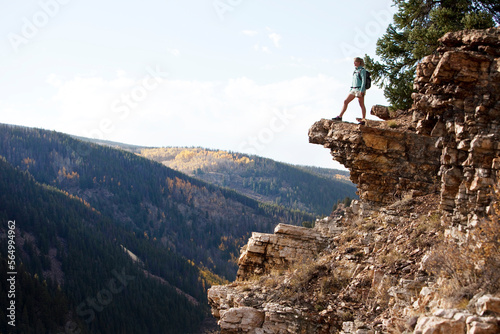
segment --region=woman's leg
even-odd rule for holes
[[[339,115],[341,118],[347,109],[348,105],[355,97],[355,95],[351,94],[349,94],[347,98],[344,101],[343,107]]]
[[[362,94],[358,97],[360,108],[361,106],[362,114],[362,119],[365,120],[366,116],[366,108],[364,102],[364,94]]]

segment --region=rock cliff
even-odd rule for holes
[[[499,154],[500,148],[500,49],[500,29],[495,28],[483,31],[464,31],[449,33],[441,38],[442,46],[432,55],[425,57],[417,66],[417,77],[414,84],[413,107],[405,114],[413,116],[410,123],[399,128],[394,122],[394,130],[371,122],[365,126],[322,120],[314,124],[309,131],[310,142],[329,148],[333,157],[351,171],[351,180],[358,185],[360,200],[379,206],[409,196],[440,192],[440,204],[443,210],[453,213],[454,220],[463,224],[474,224],[492,209],[491,203],[495,197],[494,187],[498,182],[500,167]],[[386,119],[391,119],[384,109],[374,108],[375,113]],[[405,118],[404,112],[399,118]]]
[[[309,130],[309,141],[329,149],[332,156],[350,170],[351,180],[357,184],[359,199],[346,208],[341,207],[329,217],[317,220],[313,230],[280,224],[273,234],[254,233],[241,252],[237,282],[224,286],[214,286],[208,291],[209,302],[223,334],[248,333],[500,333],[500,200],[500,28],[449,33],[441,38],[441,46],[435,53],[423,59],[418,66],[413,105],[410,110],[392,112],[381,106],[372,107],[372,113],[386,121],[368,121],[365,126],[323,119],[315,123]]]
[[[409,196],[435,193],[439,192],[439,179],[438,174],[440,167],[439,159],[441,150],[435,147],[436,138],[424,136],[408,131],[403,132],[393,129],[378,128],[374,126],[359,126],[355,124],[339,122],[328,120],[322,120],[315,123],[309,131],[309,139],[311,143],[320,144],[329,149],[334,158],[350,170],[351,181],[358,185],[358,195],[362,201],[375,207],[379,207]]]

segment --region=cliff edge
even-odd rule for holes
[[[490,214],[495,196],[494,186],[498,183],[500,163],[500,99],[500,29],[494,29],[448,33],[440,39],[442,45],[435,54],[426,57],[418,64],[413,96],[414,102],[412,109],[400,115],[399,119],[412,118],[400,126],[395,119],[391,129],[372,120],[365,126],[326,120],[317,121],[309,131],[309,141],[330,149],[333,158],[349,168],[352,181],[358,185],[358,193],[362,201],[377,207],[408,196],[436,193],[440,194],[439,204],[443,210],[452,214],[455,222],[474,226],[481,217]]]
[[[441,47],[432,55],[426,57],[418,64],[411,110],[393,112],[376,105],[371,112],[386,121],[368,121],[365,126],[323,119],[315,123],[309,130],[309,141],[329,149],[333,158],[349,168],[351,180],[358,186],[359,201],[354,201],[349,208],[341,207],[329,217],[317,220],[313,230],[280,224],[272,235],[255,233],[240,253],[238,279],[233,284],[212,287],[208,293],[209,302],[223,334],[248,333],[500,333],[500,99],[500,28],[449,33],[440,39]]]

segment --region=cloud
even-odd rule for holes
[[[257,51],[259,51],[265,53],[271,53],[271,52],[268,46],[262,46],[258,43],[254,45],[254,49]]]
[[[280,42],[282,38],[282,36],[281,35],[277,33],[272,31],[269,27],[266,27],[266,29],[269,33],[267,36],[270,41],[271,41],[273,46],[276,48],[280,48],[281,46]],[[260,43],[256,43],[253,48],[257,51],[267,53],[271,53],[270,47],[266,45],[261,45]],[[259,32],[254,30],[243,30],[242,33],[247,36],[253,37],[259,34]],[[269,41],[266,39],[264,43],[264,44],[268,44]]]
[[[280,45],[281,35],[280,35],[276,33],[272,33],[268,35],[269,39],[271,39],[271,40],[276,48],[280,48],[281,47]]]
[[[169,49],[168,52],[172,55],[176,57],[179,57],[181,54],[179,50],[177,49]]]
[[[258,34],[258,31],[250,30],[243,30],[242,33],[247,36],[251,36],[250,37],[254,36]]]
[[[283,37],[279,34],[273,31],[270,27],[266,27],[266,30],[269,32],[268,37],[273,43],[273,44],[276,48],[280,48],[281,47],[280,42],[282,38]]]
[[[54,74],[51,74],[47,77],[46,82],[48,83],[52,86],[56,87],[60,87],[62,83],[61,78]]]

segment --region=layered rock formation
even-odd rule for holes
[[[284,224],[278,224],[275,229],[273,234],[258,233],[254,232],[246,245],[242,248],[240,257],[238,263],[239,269],[237,273],[237,280],[247,280],[256,275],[268,274],[272,270],[279,270],[285,268],[290,264],[301,259],[309,260],[319,253],[326,245],[326,239],[319,233],[315,230],[301,227]]]
[[[274,234],[254,233],[240,255],[237,281],[229,285],[211,287],[208,295],[213,314],[219,321],[222,334],[249,333],[345,333],[369,334],[382,333],[500,333],[499,296],[483,296],[490,283],[500,288],[499,214],[500,172],[500,28],[450,33],[441,38],[442,46],[418,65],[413,108],[407,111],[389,112],[388,108],[376,107],[371,110],[387,122],[369,121],[365,126],[322,119],[309,129],[309,140],[330,150],[333,158],[349,168],[352,181],[358,185],[359,200],[326,218],[317,221],[313,230],[279,224]],[[458,231],[466,226],[470,237],[449,245],[445,236],[453,235],[451,225]],[[454,290],[454,301],[442,297],[443,285]],[[479,222],[494,232],[485,238],[486,229],[473,229]],[[473,256],[483,256],[479,261],[471,260]],[[469,277],[478,272],[484,277]],[[455,286],[446,284],[450,279]]]
[[[228,286],[216,286],[211,288],[208,293],[208,297],[214,316],[219,319],[219,324],[221,328],[221,333],[285,333],[290,330],[298,330],[299,326],[293,323],[300,317],[307,318],[307,313],[302,310],[272,302],[268,297],[270,293],[264,288],[257,291],[248,287],[246,282],[250,281],[254,278],[268,274],[272,271],[283,271],[294,263],[312,261],[327,244],[327,238],[330,234],[322,235],[318,230],[283,224],[278,224],[273,234],[253,233],[247,244],[243,248],[238,262],[239,268],[237,275],[237,282]]]
[[[409,196],[435,193],[439,191],[439,181],[438,174],[440,166],[439,158],[441,150],[435,147],[436,138],[422,136],[408,131],[404,132],[392,129],[385,129],[367,126],[359,126],[355,124],[338,122],[324,119],[315,123],[309,131],[309,142],[316,144],[320,144],[329,149],[334,158],[350,170],[351,181],[358,185],[358,195],[363,202],[379,207]]]
[[[351,180],[358,185],[359,195],[362,200],[379,206],[412,194],[421,195],[439,191],[441,208],[454,214],[455,221],[464,224],[475,225],[480,218],[491,212],[500,173],[500,101],[498,97],[500,93],[500,28],[486,30],[450,32],[441,38],[442,46],[432,55],[425,57],[417,67],[417,77],[415,81],[414,105],[408,113],[412,113],[412,124],[401,129],[381,128],[372,122],[367,127],[325,120],[314,123],[309,132],[310,143],[320,144],[331,150],[332,157],[351,170]],[[386,109],[377,107],[372,112],[385,119],[391,118]]]
[[[436,54],[424,58],[417,68],[417,78],[414,85],[414,118],[417,134],[428,135],[438,139],[437,145],[442,151],[440,160],[441,192],[441,204],[443,209],[454,213],[456,220],[475,224],[477,220],[491,209],[491,204],[494,197],[494,186],[498,184],[500,165],[500,98],[500,29],[496,28],[483,31],[463,31],[446,34],[441,40],[443,46],[438,49]]]

